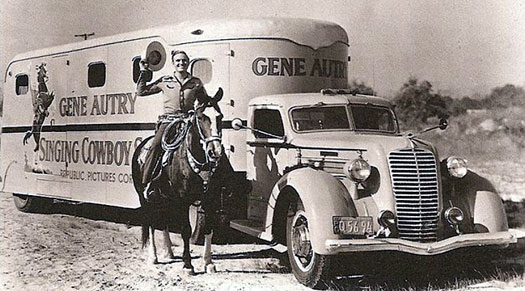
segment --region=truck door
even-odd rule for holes
[[[249,195],[248,200],[248,219],[261,222],[265,220],[269,200],[273,187],[282,176],[283,172],[283,166],[289,150],[284,147],[284,139],[278,138],[285,136],[283,120],[283,115],[280,109],[275,106],[258,106],[247,120],[251,121],[251,127],[257,130],[249,133],[247,139],[248,144],[247,163],[247,178],[252,184],[252,190]]]

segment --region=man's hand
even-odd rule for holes
[[[149,64],[144,60],[140,60],[139,63],[139,67],[141,71],[149,71]]]

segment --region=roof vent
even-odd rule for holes
[[[199,29],[192,31],[191,34],[196,35],[201,35],[203,34],[203,30]]]
[[[349,94],[356,95],[357,93],[357,91],[356,90],[346,89],[321,89],[321,94],[326,95],[332,95],[345,94]]]

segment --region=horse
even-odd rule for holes
[[[48,108],[52,103],[55,96],[54,92],[49,93],[46,83],[48,78],[47,75],[47,71],[45,68],[45,63],[36,66],[38,87],[38,90],[31,90],[33,97],[33,109],[34,113],[33,124],[31,130],[27,131],[23,139],[23,145],[27,144],[27,140],[33,135],[34,140],[36,145],[35,144],[34,152],[38,151],[39,147],[40,133],[45,119],[49,114]]]
[[[155,177],[149,189],[144,189],[141,179],[144,159],[148,145],[153,136],[148,137],[137,146],[132,159],[132,174],[134,186],[139,196],[143,220],[142,225],[142,248],[148,245],[149,261],[153,264],[158,264],[157,249],[155,243],[154,234],[156,228],[163,230],[165,245],[169,259],[175,259],[171,248],[172,244],[169,235],[168,225],[179,224],[184,247],[182,256],[184,273],[194,274],[194,269],[191,262],[190,249],[191,226],[189,220],[189,208],[195,201],[199,201],[205,213],[204,236],[205,234],[203,259],[206,272],[215,272],[215,267],[211,258],[211,243],[213,231],[216,227],[219,198],[224,179],[233,171],[223,152],[221,141],[221,121],[223,116],[217,103],[222,97],[222,88],[216,95],[185,116],[176,118],[169,124],[164,133],[162,146],[165,151],[162,157],[163,166],[160,171],[154,172]]]

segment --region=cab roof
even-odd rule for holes
[[[318,104],[320,105],[353,104],[368,104],[381,106],[392,107],[392,103],[388,100],[384,98],[375,96],[367,95],[346,93],[332,94],[324,94],[320,92],[318,93],[303,93],[279,94],[257,97],[250,100],[249,106],[260,105],[273,105],[282,106],[286,108],[289,108],[297,106],[310,106]]]
[[[160,36],[168,45],[177,45],[191,43],[228,40],[263,39],[285,39],[315,49],[326,47],[338,42],[348,45],[348,37],[346,31],[340,26],[334,23],[318,20],[298,18],[270,18],[257,18],[213,19],[183,22],[176,24],[163,26],[142,30],[86,40],[48,48],[36,50],[16,55],[12,62],[29,58],[61,53],[130,40]]]

